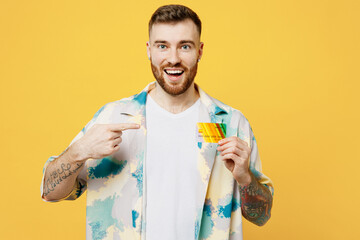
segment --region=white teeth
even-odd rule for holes
[[[178,70],[164,70],[169,74],[179,74],[183,72],[184,71]]]

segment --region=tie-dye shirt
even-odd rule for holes
[[[106,104],[95,114],[93,118],[72,141],[70,145],[81,137],[95,124],[120,123],[137,123],[141,125],[140,129],[123,131],[121,149],[113,155],[100,159],[90,159],[85,162],[85,166],[80,173],[73,190],[65,199],[70,200],[78,198],[87,188],[86,235],[88,240],[123,239],[129,240],[131,239],[144,240],[146,228],[146,178],[144,169],[146,168],[146,114],[145,107],[148,91],[155,87],[156,83],[152,82],[140,93],[127,98]],[[193,222],[195,230],[193,239],[211,239],[215,240],[224,239],[237,240],[242,238],[242,218],[239,187],[231,172],[225,166],[217,149],[217,143],[198,142],[198,149],[197,170],[201,176],[198,183],[193,184],[200,187],[196,197],[196,216]],[[226,137],[236,136],[247,142],[251,148],[250,163],[250,170],[261,184],[265,185],[273,195],[273,185],[270,179],[261,172],[261,164],[256,141],[248,121],[241,112],[228,106],[206,94],[202,89],[195,85],[199,92],[201,102],[199,114],[199,122],[225,123],[227,127]],[[44,165],[44,172],[48,163],[54,160],[58,156],[51,156]],[[41,187],[42,196],[44,178]]]

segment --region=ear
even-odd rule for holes
[[[198,53],[199,55],[198,56],[198,60],[200,60],[202,56],[203,52],[203,48],[204,44],[203,42],[200,42]]]
[[[150,41],[146,42],[147,50],[147,55],[150,60],[151,55],[150,54],[150,43],[149,42]]]

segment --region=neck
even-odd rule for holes
[[[161,107],[170,112],[176,114],[184,111],[195,103],[199,97],[199,93],[198,92],[195,88],[195,84],[193,82],[192,84],[187,91],[182,94],[174,96],[167,93],[156,83],[155,88],[154,88],[149,92],[150,96],[154,99],[154,101],[158,103]]]

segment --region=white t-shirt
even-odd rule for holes
[[[196,211],[195,207],[197,187],[193,184],[199,179],[197,168],[197,155],[196,124],[198,120],[200,102],[200,98],[190,107],[181,113],[175,114],[169,112],[161,107],[148,94],[146,105],[147,142],[146,155],[146,182],[147,186],[146,217],[146,240],[160,240],[193,239],[195,235],[195,226],[194,222]]]

